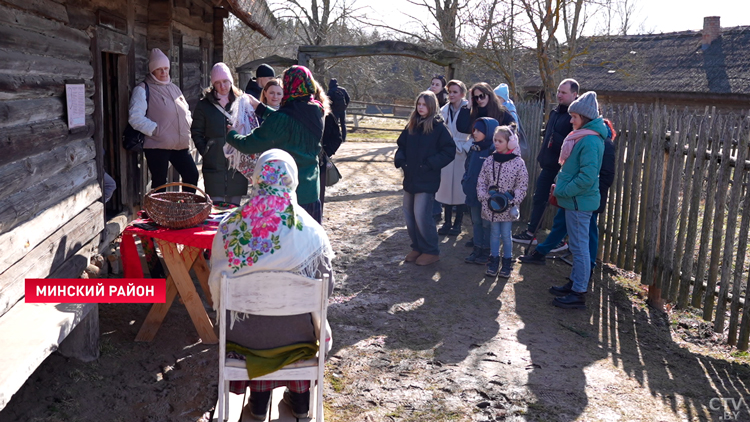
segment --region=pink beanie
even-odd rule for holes
[[[212,69],[210,74],[211,84],[212,86],[216,81],[225,80],[229,80],[232,85],[234,83],[232,75],[230,70],[228,66],[223,62],[219,62],[214,65]]]
[[[151,52],[149,58],[149,73],[153,72],[156,69],[164,67],[170,68],[170,61],[166,55],[158,48],[154,48]]]

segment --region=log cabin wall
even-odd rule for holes
[[[221,15],[227,12],[203,0],[0,0],[0,203],[0,316],[23,297],[25,278],[77,278],[88,263],[88,258],[107,242],[105,225],[115,214],[129,222],[141,205],[142,196],[148,183],[145,158],[122,149],[119,138],[127,122],[127,108],[132,88],[146,77],[149,48],[159,47],[175,62],[180,85],[192,109],[198,101],[202,89],[208,85],[208,73],[216,55],[214,34],[221,34],[216,25],[223,25],[223,19],[215,19],[215,9]],[[83,80],[86,88],[86,128],[69,130],[66,117],[65,80]],[[105,205],[102,196],[102,178],[105,170],[119,182],[113,199]]]

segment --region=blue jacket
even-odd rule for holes
[[[485,159],[494,152],[494,145],[492,140],[495,129],[499,126],[497,120],[487,117],[482,117],[476,120],[484,120],[486,125],[485,133],[485,139],[479,143],[474,142],[468,154],[465,163],[465,172],[461,182],[463,191],[466,196],[465,204],[469,206],[482,206],[477,196],[477,185],[478,177]]]
[[[559,206],[567,210],[588,211],[592,212],[597,210],[600,206],[599,175],[602,165],[604,150],[604,139],[608,136],[609,131],[601,116],[583,126],[582,129],[589,129],[594,131],[599,135],[588,135],[579,140],[573,148],[570,156],[563,165],[558,175],[554,194],[558,201]]]

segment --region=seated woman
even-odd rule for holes
[[[215,309],[219,309],[218,298],[222,271],[235,277],[259,271],[286,271],[312,278],[320,277],[324,272],[331,273],[331,261],[334,255],[325,231],[312,217],[299,206],[295,192],[298,184],[297,166],[291,155],[279,149],[272,149],[259,156],[253,175],[253,187],[250,200],[222,221],[214,240],[209,283]],[[273,317],[238,314],[233,312],[224,316],[227,330],[229,357],[252,360],[251,350],[272,349],[300,343],[315,343],[316,338],[311,314],[280,317]],[[283,396],[297,418],[306,417],[309,409],[309,381],[251,381],[250,413],[254,419],[265,420],[271,389],[285,385],[289,390]],[[230,382],[230,392],[242,394],[248,382]],[[331,340],[326,338],[326,351],[330,350]],[[330,295],[333,289],[333,279],[328,286]]]

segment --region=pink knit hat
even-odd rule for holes
[[[223,62],[219,62],[214,65],[212,69],[210,74],[211,84],[212,86],[216,81],[225,80],[229,80],[232,85],[234,83],[232,75],[230,70],[228,66]]]
[[[168,57],[158,48],[154,48],[151,52],[149,58],[149,71],[150,73],[159,68],[165,67],[170,68],[170,61]]]

